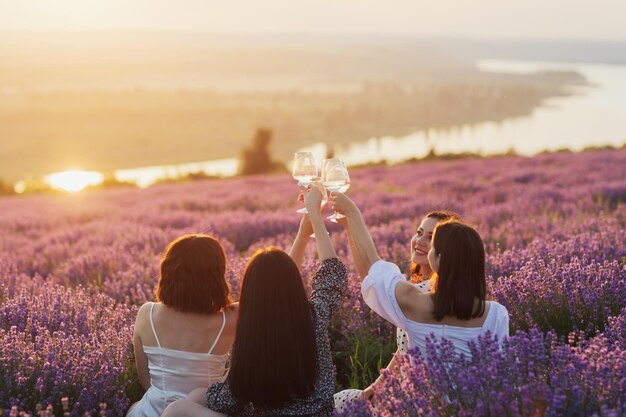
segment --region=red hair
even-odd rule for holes
[[[170,243],[163,254],[160,266],[161,275],[156,290],[157,300],[182,312],[208,314],[215,313],[232,303],[229,286],[225,279],[225,268],[226,258],[223,248],[216,239],[206,235],[195,234],[182,236]]]

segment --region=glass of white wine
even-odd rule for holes
[[[313,182],[319,179],[319,173],[312,152],[296,152],[294,155],[293,171],[292,172],[293,178],[297,180],[299,185],[305,187],[309,186]],[[307,213],[306,207],[301,209],[297,210],[298,213],[305,214]]]
[[[328,192],[339,192],[344,193],[350,188],[350,178],[345,164],[341,159],[335,158],[325,159],[323,164],[322,177],[322,183]],[[337,219],[344,218],[345,216],[339,213],[335,212],[327,218],[331,220],[335,223]]]

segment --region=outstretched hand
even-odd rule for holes
[[[321,204],[320,211],[320,212],[324,212],[324,210],[328,207],[328,203],[329,201],[327,198],[322,206]],[[304,203],[304,201],[305,201],[303,192],[301,192],[298,196],[297,200],[299,201],[297,202]]]

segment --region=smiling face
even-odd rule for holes
[[[419,226],[416,233],[411,240],[411,262],[421,265],[428,265],[428,253],[431,247],[431,240],[433,231],[440,219],[434,217],[430,217],[424,219]]]

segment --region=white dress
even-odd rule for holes
[[[222,311],[222,325],[211,347],[207,353],[199,353],[176,350],[161,347],[153,322],[152,315],[154,304],[153,302],[150,309],[150,323],[158,346],[142,346],[147,356],[150,376],[150,387],[139,402],[135,403],[128,411],[127,417],[159,417],[170,403],[176,400],[183,399],[194,389],[202,387],[207,388],[214,383],[220,381],[224,374],[228,354],[216,355],[211,353],[219,340],[225,325],[225,315]]]

